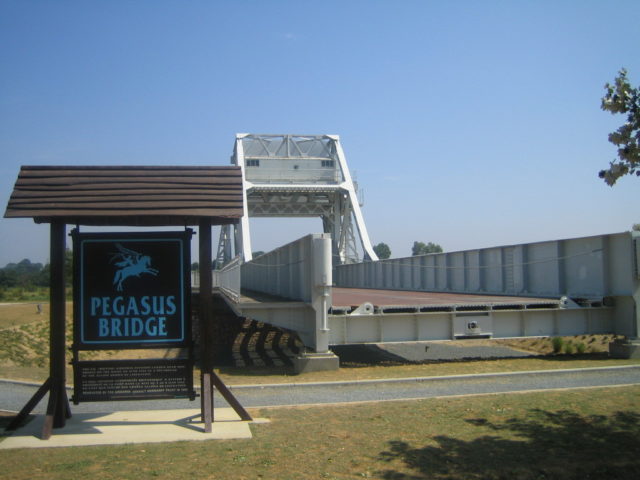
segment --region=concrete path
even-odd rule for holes
[[[190,409],[170,410],[143,410],[106,413],[86,413],[74,414],[63,429],[54,429],[52,436],[47,440],[41,440],[41,433],[45,415],[39,415],[25,426],[18,429],[0,443],[0,449],[59,447],[125,444],[170,442],[179,441],[195,441],[231,439],[252,439],[249,422],[241,421],[232,408],[217,408],[214,412],[215,421],[211,433],[204,433],[199,410]]]

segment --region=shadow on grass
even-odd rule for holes
[[[391,480],[446,479],[592,479],[636,479],[640,465],[640,417],[638,413],[621,411],[609,416],[593,415],[585,416],[569,411],[550,412],[538,409],[531,409],[527,418],[512,418],[500,424],[494,424],[482,418],[466,420],[474,426],[496,432],[468,441],[442,435],[433,437],[434,445],[416,447],[399,440],[389,442],[389,450],[380,453],[380,459],[388,462],[401,460],[407,469],[381,471],[382,478]]]
[[[360,345],[332,346],[332,350],[340,359],[340,368],[359,368],[373,366],[427,365],[432,364],[486,362],[504,360],[516,361],[523,359],[536,359],[568,363],[578,360],[585,360],[602,361],[611,359],[608,353],[566,354],[539,354],[533,353],[519,357],[507,356],[470,356],[455,358],[429,359],[414,361],[392,353],[374,344],[362,344]]]
[[[556,353],[552,353],[543,355],[537,355],[536,358],[543,360],[558,361],[565,362],[569,362],[577,360],[589,360],[598,361],[609,360],[612,358],[608,352],[599,352],[597,353],[571,354]]]
[[[340,359],[340,367],[345,368],[354,368],[372,366],[391,366],[415,363],[385,350],[374,344],[355,344],[353,345],[337,345],[330,348]]]

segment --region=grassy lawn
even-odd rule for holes
[[[61,448],[4,451],[0,456],[0,468],[6,479],[82,479],[90,477],[105,479],[200,478],[213,479],[348,479],[367,478],[390,479],[537,479],[636,478],[640,460],[640,386],[440,399],[344,406],[266,409],[252,414],[270,419],[271,423],[251,426],[255,438],[248,440],[189,442],[99,447]]]

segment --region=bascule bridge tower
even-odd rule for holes
[[[333,264],[354,263],[364,259],[377,260],[369,239],[357,195],[357,187],[351,177],[338,135],[271,135],[237,134],[231,163],[241,167],[243,174],[244,215],[239,226],[226,225],[221,227],[217,258],[217,265],[223,265],[237,255],[241,255],[244,261],[252,260],[249,217],[321,217],[324,232],[332,235]]]

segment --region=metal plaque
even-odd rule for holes
[[[81,402],[98,401],[153,399],[188,398],[193,400],[196,395],[193,386],[193,362],[189,359],[158,359],[156,360],[123,360],[101,361],[82,361],[74,362],[74,392],[73,401],[76,405]]]

